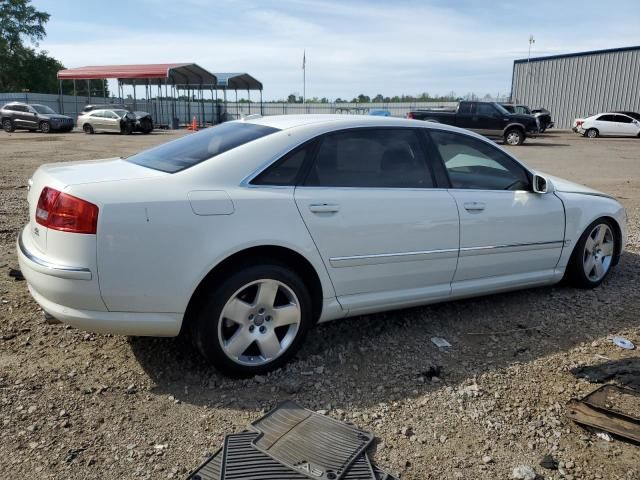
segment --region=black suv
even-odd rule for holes
[[[141,132],[147,134],[152,131],[154,126],[153,119],[150,113],[141,111],[134,111],[128,106],[121,104],[91,104],[85,106],[80,114],[81,115],[94,110],[101,109],[122,109],[128,111],[134,115],[135,119],[134,131]]]
[[[57,131],[70,132],[74,127],[74,121],[72,117],[58,114],[48,106],[36,104],[31,105],[19,102],[12,102],[3,106],[0,110],[0,119],[3,129],[7,132],[12,132],[17,129],[39,130],[44,133],[49,133],[53,131]]]

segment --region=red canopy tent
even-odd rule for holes
[[[165,64],[109,65],[89,66],[60,70],[57,75],[60,83],[60,96],[62,96],[62,81],[69,80],[74,81],[74,94],[76,90],[75,82],[79,80],[85,80],[89,86],[89,80],[112,79],[117,79],[120,98],[124,98],[123,91],[124,84],[133,86],[133,101],[135,110],[137,101],[136,94],[136,86],[145,86],[147,104],[149,101],[149,92],[151,87],[156,86],[158,90],[157,98],[162,99],[162,86],[165,90],[165,98],[169,97],[168,90],[171,86],[172,97],[174,100],[172,117],[175,117],[175,108],[176,90],[187,90],[188,97],[192,99],[192,91],[197,92],[201,107],[201,117],[202,123],[206,123],[203,90],[211,90],[212,94],[218,83],[215,75],[194,63],[169,63]],[[188,117],[191,117],[190,102],[188,102],[189,108]],[[107,96],[103,87],[103,99]],[[89,103],[91,100],[91,92],[89,88]]]

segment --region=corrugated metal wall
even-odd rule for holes
[[[571,128],[574,119],[606,111],[623,110],[640,111],[640,48],[632,50],[615,51],[537,60],[533,58],[530,63],[518,61],[514,62],[512,92],[513,101],[525,104],[532,108],[546,108],[551,112],[557,128]]]

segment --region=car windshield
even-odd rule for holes
[[[511,113],[501,105],[497,103],[493,103],[493,105],[497,108],[500,113],[508,115]]]
[[[44,105],[32,105],[32,108],[41,114],[55,114],[56,112],[49,107]]]
[[[146,167],[170,173],[179,172],[225,152],[252,141],[278,131],[276,128],[244,122],[230,122],[203,130],[195,134],[190,134],[184,137],[142,152],[127,158],[127,161]]]
[[[123,117],[129,112],[125,110],[110,110],[117,115],[122,118]]]

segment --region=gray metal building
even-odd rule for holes
[[[575,117],[584,117],[605,111],[625,110],[640,112],[640,46],[629,47],[515,60],[513,70],[511,97],[514,102],[525,104],[532,108],[546,108],[551,112],[556,128],[570,128]]]

